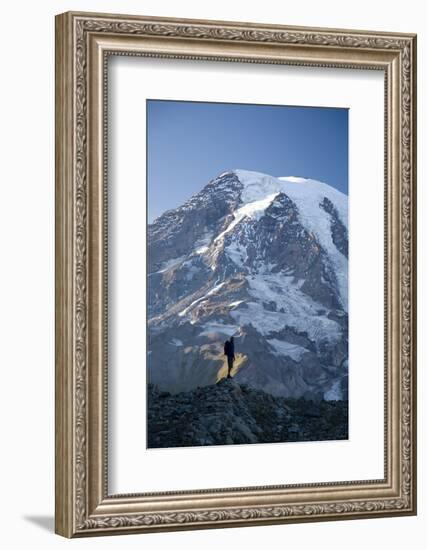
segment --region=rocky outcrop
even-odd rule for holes
[[[334,206],[332,202],[331,202],[326,196],[320,204],[320,205],[326,212],[330,214],[331,218],[331,229],[332,239],[335,245],[340,252],[348,259],[348,235],[347,228],[341,220],[336,208]]]
[[[293,399],[278,397],[237,382],[233,379],[222,379],[216,384],[197,388],[191,391],[172,394],[159,390],[156,386],[148,385],[148,448],[157,448],[194,446],[305,441],[344,440],[348,438],[348,430],[347,401],[315,401],[304,399]]]

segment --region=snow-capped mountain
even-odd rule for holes
[[[223,344],[225,339],[234,334],[236,348],[235,379],[277,396],[337,399],[347,398],[348,312],[347,284],[348,260],[347,196],[325,183],[297,177],[275,177],[255,172],[234,170],[222,173],[179,208],[165,212],[148,227],[148,380],[162,389],[177,393],[213,383],[225,374]]]

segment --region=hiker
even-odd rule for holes
[[[234,338],[230,336],[230,339],[225,342],[224,347],[224,353],[227,357],[228,367],[228,373],[227,378],[231,378],[231,374],[230,374],[233,367],[233,363],[235,359],[234,350]]]

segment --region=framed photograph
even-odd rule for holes
[[[416,125],[416,36],[411,34],[341,30],[69,12],[56,17],[56,533],[68,537],[406,515],[416,514]]]

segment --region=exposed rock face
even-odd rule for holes
[[[338,213],[332,202],[331,202],[326,196],[320,205],[326,212],[330,214],[331,218],[331,229],[332,239],[335,245],[340,252],[348,259],[348,236],[347,227],[343,223],[340,218]]]
[[[208,233],[216,234],[220,231],[225,218],[233,213],[239,202],[240,192],[243,187],[236,174],[229,172],[208,183],[205,187],[182,206],[174,210],[167,211],[149,226],[148,251],[149,273],[161,268],[162,263],[181,256],[189,255],[194,252],[197,241],[206,239]]]
[[[232,379],[223,379],[218,384],[197,388],[191,391],[172,395],[167,392],[162,392],[150,384],[148,395],[148,444],[149,448],[259,443],[298,441],[342,440],[348,438],[347,401],[314,401],[289,399],[278,397],[236,382]]]
[[[164,391],[178,393],[213,384],[225,374],[223,350],[224,340],[233,334],[238,355],[234,373],[236,381],[275,395],[289,398],[344,399],[347,394],[348,341],[347,286],[348,254],[347,197],[324,183],[298,178],[276,178],[263,174],[236,170],[221,174],[182,206],[164,214],[148,227],[148,381]]]

